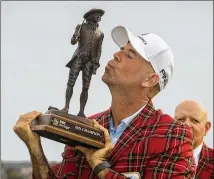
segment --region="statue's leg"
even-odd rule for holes
[[[82,90],[80,97],[80,110],[77,116],[84,117],[86,117],[84,113],[85,106],[88,99],[88,89],[83,87]]]
[[[75,83],[80,71],[80,67],[81,67],[80,63],[75,63],[77,64],[72,66],[74,67],[70,68],[68,81],[67,86],[65,98],[66,98],[65,103],[65,105],[63,109],[61,110],[67,112],[68,112],[69,108],[70,101],[73,94],[73,88],[75,84]]]
[[[67,112],[68,112],[69,108],[70,101],[73,93],[73,87],[67,86],[66,93],[65,97],[66,97],[65,105],[63,109],[61,110]]]
[[[78,114],[78,116],[85,117],[84,111],[86,103],[87,103],[88,97],[88,92],[89,88],[92,75],[92,69],[90,64],[86,64],[82,71],[82,78],[83,86],[82,91],[80,97],[80,110]]]

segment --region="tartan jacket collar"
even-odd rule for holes
[[[206,178],[210,178],[214,177],[214,171],[213,173],[214,167],[214,149],[210,148],[204,143],[203,144],[202,149],[201,151],[199,160],[196,172],[195,178],[199,178],[206,176]]]
[[[148,119],[152,116],[153,116],[156,111],[154,108],[152,101],[149,101],[138,115],[132,120],[130,124],[133,126],[134,125],[136,125],[141,127],[143,127],[141,126],[146,124],[143,124],[143,120],[141,119]],[[103,126],[107,129],[109,130],[110,121],[111,117],[111,108],[109,108],[109,109],[103,112],[104,113],[99,113],[100,117],[99,115],[98,119],[96,115],[95,115],[99,124]]]
[[[143,127],[147,126],[150,124],[147,120],[154,116],[154,115],[156,111],[151,101],[147,103],[147,104],[143,109],[131,122],[120,137],[115,145],[114,149],[111,151],[108,157],[109,160],[108,160],[111,165],[120,158],[120,156],[129,146],[133,144],[133,143],[142,133],[141,131]],[[100,123],[99,124],[103,126],[109,130],[109,126],[111,114],[111,109],[109,109],[102,115],[96,120]]]
[[[201,149],[201,151],[199,161],[201,160],[205,160],[209,162],[212,162],[210,161],[214,162],[214,149],[209,148],[203,141],[202,151]]]

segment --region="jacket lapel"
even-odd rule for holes
[[[204,142],[202,148],[202,150],[201,151],[199,160],[196,172],[196,178],[200,176],[200,175],[203,171],[204,170],[213,171],[213,167],[211,163],[213,163],[214,160],[213,156],[211,156],[209,152],[210,152],[208,147]],[[207,175],[208,179],[211,174],[211,171],[210,173],[208,171]],[[208,177],[208,173],[209,173],[209,176]]]
[[[145,126],[147,119],[151,118],[154,115],[155,111],[155,110],[151,102],[149,102],[143,109],[140,113],[140,114],[135,117],[130,124],[125,130],[116,143],[114,148],[110,153],[108,157],[111,164],[111,165],[120,158],[121,154],[128,148],[136,141],[138,137],[142,135],[142,128]],[[108,128],[106,129],[109,129],[109,125]]]

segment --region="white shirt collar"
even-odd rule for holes
[[[197,167],[198,163],[200,157],[201,149],[202,151],[203,141],[196,149],[195,148],[193,152],[196,165]]]
[[[122,122],[124,122],[126,126],[127,127],[130,122],[141,112],[146,105],[145,105],[140,108],[140,109],[130,116],[129,116],[121,121]]]

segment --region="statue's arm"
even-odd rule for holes
[[[98,61],[100,59],[102,50],[102,45],[104,37],[104,33],[102,33],[99,41],[98,49],[97,53],[98,52],[97,57]],[[99,64],[99,61],[98,62]]]
[[[75,31],[71,39],[71,44],[74,45],[78,42],[80,38],[80,34],[81,26],[82,25],[78,24],[75,29]]]
[[[93,64],[94,62],[93,67],[93,74],[96,74],[97,69],[101,66],[100,65],[99,61],[101,56],[102,48],[102,43],[104,38],[104,34],[102,33],[101,35],[98,43],[97,56],[94,60],[93,58]]]

